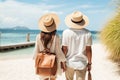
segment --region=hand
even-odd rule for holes
[[[91,71],[91,64],[88,63],[87,68],[88,71]]]
[[[67,62],[61,62],[61,67],[63,70],[63,72],[65,72],[67,68],[66,63]]]

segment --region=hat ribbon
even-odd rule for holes
[[[77,21],[74,21],[71,19],[72,22],[76,23],[80,23],[84,20],[83,19],[79,21],[75,22]]]
[[[54,23],[54,19],[52,24],[48,26],[44,25],[45,27],[49,27],[53,25]]]

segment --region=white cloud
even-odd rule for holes
[[[10,17],[8,16],[9,17],[5,16],[0,16],[2,18],[2,22],[5,23],[10,24],[16,22],[17,22],[17,18]]]
[[[87,9],[88,8],[92,8],[96,6],[91,5],[83,4],[85,5],[76,6],[79,8]]]
[[[66,13],[66,11],[69,12],[70,12],[78,10],[85,12],[83,11],[93,13],[94,9],[96,12],[102,12],[101,11],[103,12],[105,10],[101,10],[99,11],[99,9],[100,9],[104,6],[100,5],[97,5],[89,4],[84,4],[80,5],[77,5],[73,7],[68,7],[64,9],[63,9]]]
[[[108,10],[104,9],[100,10],[102,9],[96,9],[92,10],[88,10],[86,13],[96,14],[97,13],[101,14],[102,13],[108,12]]]
[[[41,15],[45,13],[52,12],[59,14],[62,14],[62,12],[57,11],[59,12],[53,11],[58,7],[60,6],[58,5],[59,6],[53,5],[49,5],[41,3],[39,4],[31,4],[19,2],[12,0],[7,0],[9,1],[0,2],[0,24],[1,22],[0,26],[9,27],[19,26],[17,25],[22,26],[26,26],[32,28],[37,28],[38,19],[39,19]]]
[[[99,8],[104,7],[102,5],[98,5],[90,4],[81,4],[83,5],[75,6],[75,8],[86,9],[90,9]]]

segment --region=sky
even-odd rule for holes
[[[38,21],[41,16],[47,13],[56,13],[60,18],[60,24],[58,30],[64,30],[68,28],[65,23],[64,20],[67,15],[70,14],[75,11],[80,11],[87,16],[88,16],[90,24],[89,22],[89,24],[86,28],[90,30],[95,30],[100,31],[109,20],[114,16],[115,12],[115,7],[112,0],[0,0],[0,28],[11,28],[17,26],[25,26],[31,29],[39,29],[38,25]]]

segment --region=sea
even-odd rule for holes
[[[25,42],[27,42],[26,36],[29,34],[30,34],[30,42],[33,41],[35,41],[36,37],[36,35],[40,33],[40,30],[18,30],[4,29],[0,29],[0,46],[8,45],[20,43]],[[11,59],[18,58],[22,58],[27,56],[28,58],[28,56],[31,57],[33,56],[34,47],[30,47],[28,48],[20,49],[8,51],[2,52],[0,52],[0,60],[3,59]],[[99,33],[101,32],[95,31],[91,31],[92,34],[93,44],[95,43],[99,43]],[[57,32],[60,36],[61,38],[62,36],[62,34],[63,30],[58,30]]]

